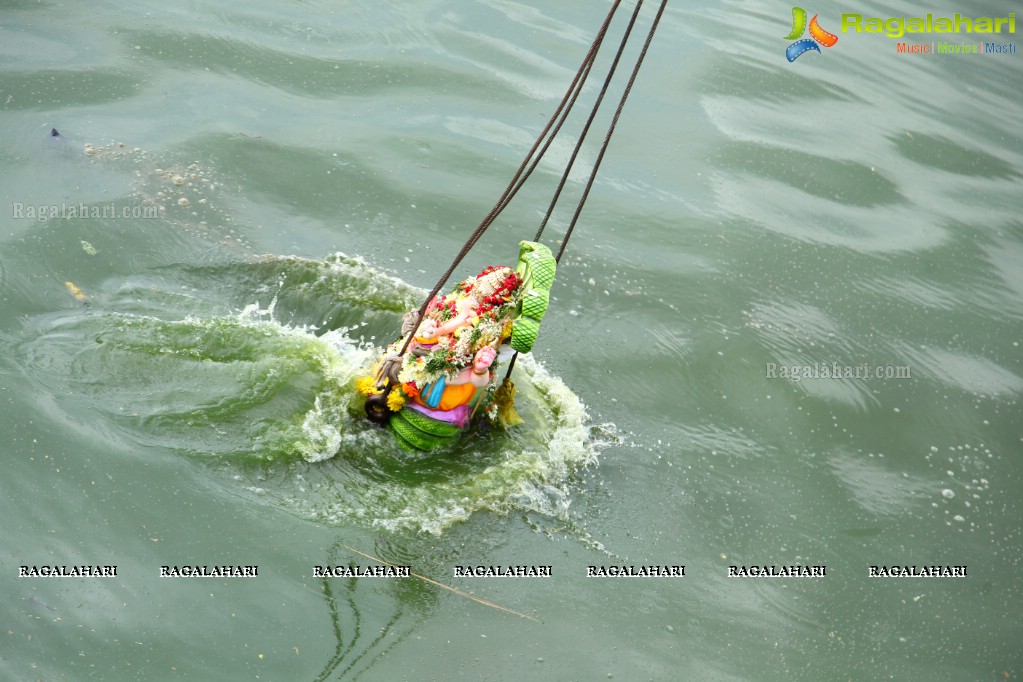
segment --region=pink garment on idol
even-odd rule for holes
[[[409,402],[405,407],[414,409],[431,418],[455,424],[460,428],[465,428],[471,415],[467,405],[461,405],[450,410],[434,410],[414,402]]]

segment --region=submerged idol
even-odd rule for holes
[[[511,405],[515,387],[508,381],[498,382],[495,370],[500,361],[515,352],[530,352],[542,321],[557,266],[549,248],[536,242],[521,242],[517,267],[491,266],[459,283],[446,295],[432,298],[420,322],[417,310],[406,313],[400,338],[390,345],[368,375],[357,380],[357,390],[366,397],[366,410],[370,420],[389,425],[403,448],[425,452],[456,441],[477,415],[509,427],[519,420]]]

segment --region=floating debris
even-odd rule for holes
[[[83,150],[86,155],[95,159],[118,159],[134,157],[136,162],[147,157],[146,153],[142,149],[137,147],[133,148],[128,147],[125,142],[112,142],[101,146],[100,147],[88,142],[84,144]]]
[[[87,298],[86,294],[76,285],[70,281],[65,281],[65,286],[69,293],[76,299],[81,302],[85,302]]]
[[[91,256],[95,256],[98,252],[95,248],[90,242],[81,239],[81,244],[83,251],[87,254]]]
[[[60,136],[60,135],[59,131],[55,128],[51,128],[50,135],[52,137],[56,137]]]

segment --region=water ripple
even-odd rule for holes
[[[233,79],[242,78],[249,82],[263,83],[285,92],[312,98],[332,98],[345,95],[364,97],[389,91],[406,91],[429,82],[429,88],[470,97],[485,88],[493,97],[511,96],[506,88],[502,94],[500,85],[463,70],[455,70],[435,64],[425,64],[413,59],[384,61],[370,59],[340,58],[335,54],[312,56],[274,48],[260,42],[217,36],[186,33],[149,31],[133,33],[128,39],[143,57],[162,62],[178,70],[199,72],[212,71]]]
[[[972,394],[1004,397],[1017,395],[1023,391],[1023,377],[990,358],[964,352],[928,346],[922,347],[914,347],[901,342],[896,342],[892,346],[905,357],[912,358],[914,376],[927,375],[945,384],[968,392]]]
[[[100,71],[73,69],[40,69],[28,71],[5,71],[0,74],[0,89],[5,95],[5,109],[26,110],[50,110],[110,103],[136,96],[142,89],[142,79],[127,72],[107,69]]]
[[[826,460],[833,474],[845,489],[853,502],[870,515],[893,516],[901,516],[919,507],[921,500],[926,499],[933,485],[923,478],[893,471],[884,465],[882,461],[839,451]]]
[[[911,131],[905,131],[889,137],[899,154],[914,162],[932,169],[960,175],[973,176],[985,178],[1014,179],[1020,178],[1020,172],[1009,163],[996,156],[975,148],[968,148],[942,135],[934,135]]]

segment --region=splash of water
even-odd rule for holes
[[[77,312],[40,319],[19,352],[24,365],[46,389],[100,416],[113,429],[141,445],[180,452],[242,495],[333,526],[354,524],[390,530],[408,529],[437,533],[481,510],[501,513],[519,509],[559,518],[568,513],[572,473],[594,462],[601,447],[578,396],[528,355],[519,359],[515,374],[518,408],[527,423],[510,431],[471,432],[450,450],[427,455],[404,452],[388,432],[367,422],[351,380],[377,357],[383,344],[365,336],[379,319],[381,330],[396,328],[399,312],[423,293],[340,253],[324,261],[293,258],[259,258],[250,262],[163,271],[169,282],[124,283],[92,288],[116,293],[97,297],[88,315]],[[198,290],[213,290],[225,280],[232,291],[242,286],[271,298],[268,304],[251,303],[235,314],[196,301],[182,282],[194,281]],[[322,333],[313,322],[348,323]]]

